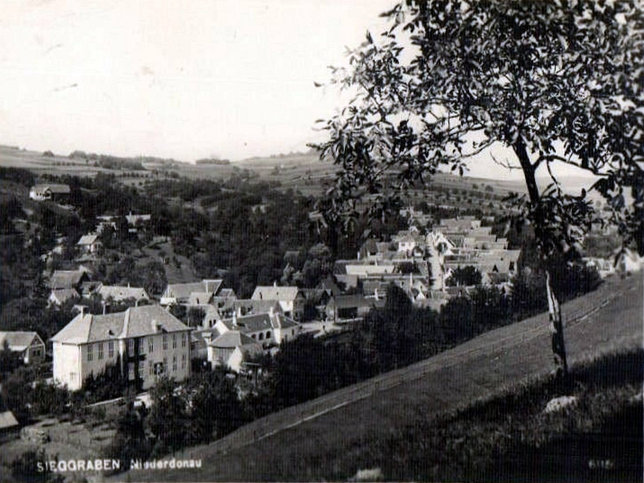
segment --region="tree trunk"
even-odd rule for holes
[[[546,289],[548,301],[552,348],[554,359],[556,377],[562,388],[567,384],[569,376],[564,338],[564,331],[560,305],[552,287],[550,271],[546,266]],[[535,176],[535,167],[531,162],[525,144],[520,140],[512,147],[519,160],[523,172],[531,203],[536,206],[540,200],[540,196],[538,187]],[[539,227],[535,227],[538,236],[538,231]]]
[[[568,369],[563,328],[563,323],[560,305],[552,287],[549,270],[546,270],[546,287],[548,300],[550,327],[551,334],[552,348],[554,358],[556,379],[563,385],[567,384],[568,380]]]

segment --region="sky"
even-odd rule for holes
[[[327,66],[346,63],[346,46],[355,47],[363,41],[367,29],[380,33],[384,21],[377,16],[395,4],[393,0],[195,0],[184,2],[166,0],[3,0],[0,32],[0,143],[38,150],[50,150],[65,155],[76,149],[124,156],[153,155],[188,161],[213,156],[235,160],[253,156],[305,150],[308,143],[322,138],[313,128],[315,119],[330,117],[343,101],[335,88],[315,88],[314,82],[327,82],[331,76]]]

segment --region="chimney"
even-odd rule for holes
[[[277,287],[277,282],[275,279],[273,285],[275,287]]]
[[[269,309],[269,317],[273,318],[274,314],[274,307],[271,305]]]
[[[107,314],[106,313],[106,309],[107,305],[104,301],[102,304],[103,308],[103,315]]]
[[[80,310],[81,316],[84,316],[86,308],[86,306],[82,305],[79,306]]]
[[[155,333],[160,333],[161,331],[161,324],[157,321],[154,318],[152,321],[152,325]]]
[[[237,327],[237,313],[235,312],[233,312],[232,323],[234,327]]]
[[[379,300],[379,296],[378,289],[377,286],[374,290],[374,296],[376,300]]]

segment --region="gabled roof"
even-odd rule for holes
[[[145,290],[145,289],[139,287],[111,286],[102,285],[97,292],[104,300],[111,298],[115,301],[119,301],[129,299],[141,300],[150,298]]]
[[[264,313],[269,312],[271,308],[276,312],[281,312],[282,310],[278,300],[262,300],[242,299],[238,299],[231,302],[232,303],[224,308],[231,307],[236,311],[241,310],[243,315],[248,314]]]
[[[193,292],[209,292],[216,295],[223,283],[222,279],[212,280],[205,279],[198,282],[181,283],[173,284],[168,284],[165,293],[167,297],[174,297],[180,299],[188,299]]]
[[[49,286],[53,289],[72,288],[78,285],[81,281],[84,275],[86,276],[84,271],[78,270],[56,270],[52,275],[50,279]]]
[[[199,305],[208,304],[212,301],[213,297],[213,292],[192,292],[188,299],[188,304],[193,305]]]
[[[341,296],[334,297],[329,301],[328,305],[339,309],[346,308],[363,307],[367,307],[374,306],[374,301],[366,298],[362,295],[339,295]]]
[[[76,298],[80,298],[79,293],[73,288],[67,288],[63,289],[53,289],[50,294],[50,298],[52,298],[58,303],[62,304],[68,300]]]
[[[251,298],[254,300],[266,300],[289,301],[294,301],[300,292],[299,288],[295,286],[257,286]]]
[[[77,245],[81,245],[82,246],[86,245],[90,245],[98,241],[98,236],[94,234],[88,234],[81,236],[81,237],[77,243]]]
[[[277,312],[270,313],[266,312],[231,318],[223,319],[222,322],[230,332],[237,330],[243,333],[251,333],[265,330],[290,328],[300,326],[297,322],[281,313]]]
[[[35,331],[0,331],[0,351],[4,348],[5,342],[8,346],[10,350],[17,351],[22,351],[29,347],[33,343],[36,338],[38,342],[42,343],[42,340]]]
[[[191,330],[185,324],[158,305],[147,305],[149,306],[131,307],[124,312],[103,315],[79,314],[66,326],[52,338],[52,341],[74,344],[81,344],[91,342],[145,336],[160,332],[175,332]]]
[[[211,347],[224,348],[233,348],[247,346],[256,346],[261,349],[261,346],[253,339],[237,330],[233,330],[224,333],[210,343]]]

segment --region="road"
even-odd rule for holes
[[[269,457],[258,466],[248,467],[248,458],[254,455],[269,453],[279,447],[280,458],[299,457],[305,454],[334,449],[360,440],[361,435],[386,434],[401,424],[401,415],[420,410],[429,419],[492,396],[507,388],[548,374],[552,367],[547,313],[526,320],[488,332],[454,348],[403,369],[396,370],[254,421],[211,445],[192,448],[175,456],[202,459],[205,467],[197,472],[169,472],[149,474],[136,473],[136,478],[173,480],[190,479],[257,479],[262,473],[261,464],[280,464]],[[574,364],[601,354],[642,346],[642,275],[638,274],[622,280],[616,278],[608,281],[594,292],[564,304],[562,308],[566,325],[566,340],[570,364]]]

